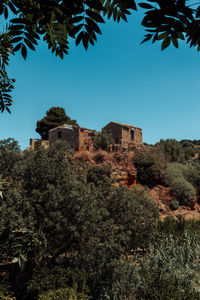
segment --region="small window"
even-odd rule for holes
[[[58,133],[58,139],[62,139],[62,132],[60,130]]]
[[[131,130],[131,140],[135,141],[134,140],[134,130]]]

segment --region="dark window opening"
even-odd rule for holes
[[[58,134],[58,139],[62,139],[62,132],[59,131]]]
[[[131,140],[134,140],[134,130],[131,130]]]

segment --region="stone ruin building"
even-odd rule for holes
[[[46,143],[52,143],[58,140],[63,140],[67,142],[71,148],[77,151],[87,151],[91,152],[94,150],[93,141],[94,137],[99,134],[97,131],[88,129],[74,125],[69,125],[66,124],[59,126],[50,130],[49,133],[48,141],[41,141],[41,144]],[[107,132],[111,134],[113,138],[114,142],[114,147],[110,147],[113,151],[122,150],[132,150],[141,146],[142,144],[142,129],[133,126],[119,123],[113,121],[103,127],[102,132]],[[34,148],[35,139],[30,139],[30,148]]]
[[[70,125],[64,124],[64,125],[54,128],[49,131],[49,143],[52,143],[60,139],[66,141],[69,145],[70,147],[76,151],[85,151],[85,150],[89,151],[93,151],[93,139],[97,133],[97,131],[88,129],[74,125]]]
[[[130,150],[136,148],[142,144],[142,129],[131,125],[123,124],[112,121],[104,127],[102,128],[102,132],[107,132],[111,134],[114,140],[115,146],[119,148],[124,149]]]

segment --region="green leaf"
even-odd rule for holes
[[[105,23],[104,19],[102,18],[100,14],[96,12],[89,9],[88,10],[87,8],[86,13],[89,17],[93,19],[97,22],[101,23]]]
[[[168,37],[164,39],[162,43],[161,50],[163,50],[167,48],[170,44],[171,40],[170,37]]]
[[[16,52],[21,49],[22,45],[22,43],[18,43],[20,44],[17,44],[13,50],[15,52]]]
[[[175,47],[178,48],[178,39],[176,37],[172,37],[172,42]]]
[[[18,263],[19,259],[20,258],[15,257],[12,261],[12,263]]]
[[[155,8],[151,5],[146,3],[139,3],[139,5],[141,8],[148,9],[153,9]]]
[[[35,48],[33,44],[27,39],[25,38],[24,40],[26,44],[31,50],[35,50]]]
[[[85,19],[90,28],[89,32],[93,32],[94,31],[100,34],[101,34],[101,31],[98,25],[91,19],[86,17]]]
[[[25,256],[21,254],[20,257],[22,261],[27,262],[28,261],[26,257]]]
[[[22,55],[25,60],[27,56],[27,49],[25,45],[22,45],[21,52]]]
[[[168,32],[164,32],[164,33],[159,34],[157,38],[157,40],[161,40],[167,37],[169,34]]]

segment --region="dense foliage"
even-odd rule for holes
[[[166,160],[170,162],[178,162],[183,163],[185,160],[184,152],[182,148],[182,146],[179,142],[174,139],[168,139],[166,140],[160,140],[160,142],[155,144],[155,146],[161,149],[165,155]]]
[[[140,181],[149,187],[137,185],[130,189],[122,185],[114,186],[111,177],[111,169],[104,164],[100,166],[89,166],[82,161],[74,160],[73,154],[65,142],[59,141],[51,145],[48,149],[38,146],[33,150],[20,152],[17,142],[12,139],[0,141],[0,162],[2,173],[0,188],[0,298],[21,300],[56,299],[94,300],[156,299],[165,300],[200,299],[199,285],[200,271],[199,259],[200,241],[200,222],[193,220],[186,221],[180,214],[176,219],[171,216],[166,217],[164,221],[160,221],[158,208],[148,190],[156,184],[164,184],[170,188],[175,199],[170,202],[171,209],[176,210],[181,205],[191,205],[198,192],[200,172],[198,159],[186,164],[166,162],[160,150],[155,152],[155,147],[147,147],[147,151],[136,151],[133,157]]]
[[[151,153],[138,151],[133,155],[133,162],[137,170],[137,178],[139,183],[152,187],[155,185],[160,183],[161,181],[163,170],[162,164],[158,161],[157,157]]]
[[[150,228],[159,217],[158,208],[146,191],[137,188],[131,189],[121,186],[113,188],[109,169],[105,167],[97,167],[89,168],[82,163],[74,162],[72,154],[65,143],[59,141],[48,148],[38,147],[34,150],[30,150],[20,154],[20,159],[15,159],[11,168],[7,172],[8,180],[0,205],[0,227],[1,261],[12,261],[14,265],[12,273],[14,277],[10,283],[17,299],[30,299],[30,295],[35,300],[39,294],[48,292],[51,283],[54,290],[69,288],[73,288],[72,280],[77,268],[87,274],[87,285],[93,298],[98,299],[104,295],[105,286],[110,286],[110,272],[121,257],[132,253],[133,249],[147,247],[151,234]],[[47,272],[48,276],[43,276],[43,269],[56,267]],[[56,273],[55,271],[58,265],[61,259],[61,269]],[[65,267],[72,267],[73,272],[69,273]],[[52,274],[57,274],[55,278],[50,280]],[[76,292],[85,293],[83,289]],[[66,280],[58,280],[64,276]]]
[[[115,143],[114,142],[113,138],[111,134],[106,132],[101,132],[99,133],[95,136],[93,141],[95,149],[97,150],[100,149],[105,150],[109,150],[109,146],[111,146]]]

